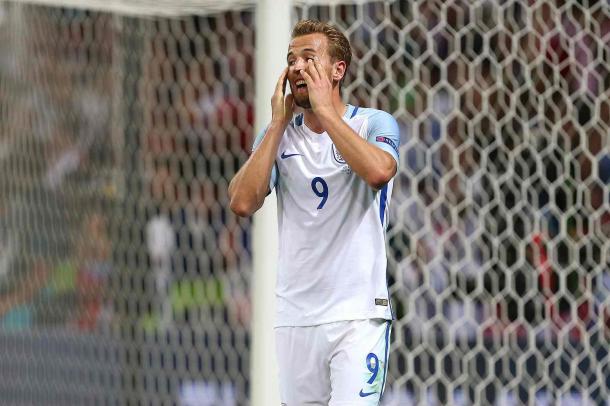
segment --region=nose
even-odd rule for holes
[[[307,63],[306,65],[306,60],[303,58],[297,58],[292,66],[293,70],[297,72],[306,69]]]

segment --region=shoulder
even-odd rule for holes
[[[298,115],[295,115],[293,119],[289,123],[283,133],[282,138],[283,140],[289,131],[293,131],[299,126],[303,124],[303,118],[302,114]],[[256,135],[254,139],[253,146],[252,150],[255,150],[260,144],[264,138],[271,124],[269,123],[263,127]]]
[[[358,110],[354,113],[356,117],[360,116],[362,117],[380,119],[390,119],[395,121],[394,117],[390,114],[382,110],[366,107],[353,107]]]
[[[355,117],[360,117],[368,121],[368,127],[370,131],[372,129],[377,130],[383,129],[384,131],[399,132],[398,124],[395,118],[390,114],[382,110],[372,108],[368,108],[360,107],[356,112]]]

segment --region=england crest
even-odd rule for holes
[[[332,145],[332,149],[333,157],[337,163],[338,163],[342,165],[346,164],[346,162],[340,153],[337,149],[333,143]]]

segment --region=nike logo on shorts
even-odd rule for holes
[[[295,156],[302,156],[302,154],[298,153],[286,154],[286,151],[283,151],[281,155],[281,159],[284,159]]]
[[[363,392],[362,389],[359,393],[360,397],[365,397],[378,393],[376,392]]]

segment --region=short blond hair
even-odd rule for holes
[[[332,25],[327,23],[316,20],[301,20],[293,27],[291,39],[306,35],[318,33],[325,35],[328,41],[328,53],[334,61],[344,61],[346,65],[346,71],[350,64],[352,55],[351,48],[349,41],[342,32]]]

